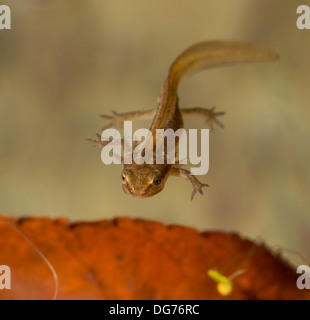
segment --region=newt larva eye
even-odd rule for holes
[[[155,178],[153,182],[154,185],[157,186],[161,183],[161,178],[159,177],[157,178]]]
[[[122,182],[124,185],[127,181],[125,174],[122,174]]]

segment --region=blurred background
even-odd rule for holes
[[[48,0],[1,0],[1,4],[9,5],[12,12],[12,30],[0,30],[0,213],[12,216],[29,216],[66,217],[73,221],[86,221],[123,216],[160,221],[164,223],[194,227],[200,230],[220,230],[239,233],[245,237],[264,242],[287,255],[295,263],[307,263],[298,257],[298,252],[310,260],[310,165],[309,130],[310,30],[298,30],[296,9],[304,1],[262,0],[205,1],[161,0],[154,2],[139,0]],[[217,128],[210,135],[210,169],[207,175],[198,178],[210,186],[203,196],[198,195],[190,202],[192,188],[190,182],[174,177],[169,178],[163,192],[150,199],[134,199],[123,193],[120,179],[121,165],[106,166],[101,162],[100,153],[86,138],[94,136],[107,123],[97,115],[155,108],[161,85],[174,58],[183,50],[196,42],[213,39],[241,40],[270,45],[282,58],[275,63],[253,64],[211,70],[197,74],[185,80],[179,88],[180,107],[216,107],[227,114],[221,118],[226,129]],[[204,128],[204,121],[193,117],[185,120],[186,128]],[[140,121],[136,127],[149,127],[150,121]]]

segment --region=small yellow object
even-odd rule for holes
[[[232,274],[231,276],[227,277],[222,274],[218,271],[211,269],[210,268],[207,272],[208,276],[217,283],[217,292],[223,296],[227,296],[232,293],[233,288],[233,284],[232,280],[236,277],[246,272],[244,271],[246,270],[241,269]]]
[[[221,282],[217,284],[217,289],[218,293],[222,295],[222,296],[226,296],[230,295],[233,289],[233,283],[230,281],[229,283],[225,283]]]
[[[225,296],[230,295],[233,289],[233,282],[227,277],[223,275],[218,271],[210,269],[208,272],[207,271],[209,277],[216,282],[217,282],[217,291],[223,296]]]

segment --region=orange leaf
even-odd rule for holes
[[[57,299],[239,299],[310,299],[310,293],[306,290],[298,290],[296,286],[296,271],[278,256],[273,255],[264,245],[259,245],[243,239],[239,235],[220,232],[206,232],[200,233],[193,229],[174,225],[166,226],[158,222],[120,218],[95,222],[71,223],[64,219],[32,218],[17,219],[5,217],[1,217],[16,226],[42,253],[51,264],[58,277]],[[55,280],[48,265],[26,240],[23,236],[6,223],[0,221],[0,265],[8,265],[11,270],[11,289],[0,289],[0,299],[52,299],[55,292]],[[207,275],[209,270],[219,270],[218,274],[228,277],[241,270],[237,276],[231,278],[232,290],[228,296],[221,295],[217,288],[217,283]]]

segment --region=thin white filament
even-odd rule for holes
[[[51,271],[54,279],[55,281],[55,287],[53,296],[52,300],[56,300],[56,299],[58,292],[58,286],[59,286],[57,273],[56,272],[54,268],[50,262],[46,257],[31,241],[24,233],[10,222],[0,218],[0,222],[1,221],[5,223],[17,231],[35,251],[43,260],[47,265]]]

